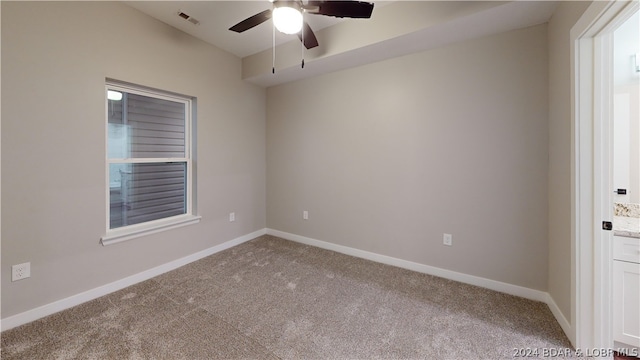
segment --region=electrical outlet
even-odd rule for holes
[[[450,234],[445,234],[447,233],[443,234],[443,244],[448,246],[452,246],[452,235]]]
[[[234,222],[235,220],[235,212],[231,212],[229,215],[229,222]]]
[[[303,211],[303,218],[304,220],[308,220],[309,218],[308,211],[304,210],[306,211]]]
[[[12,281],[16,281],[31,277],[30,276],[30,262],[26,262],[28,263],[17,264],[12,266]]]

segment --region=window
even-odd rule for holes
[[[107,150],[107,197],[108,201],[107,222],[107,234],[101,239],[104,245],[125,240],[142,235],[199,221],[199,218],[193,215],[193,194],[191,146],[192,112],[192,99],[190,98],[135,86],[111,82],[107,82],[106,88]]]

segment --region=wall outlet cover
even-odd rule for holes
[[[17,264],[12,266],[12,281],[16,281],[31,277],[30,276],[30,262],[26,262],[28,263]]]

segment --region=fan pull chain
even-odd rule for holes
[[[272,74],[275,74],[275,62],[276,53],[275,45],[276,47],[275,38],[275,23],[272,27]]]
[[[304,50],[305,46],[304,39],[305,32],[304,11],[303,14],[303,26],[301,32],[301,57],[302,59],[301,64],[301,68],[304,68]]]

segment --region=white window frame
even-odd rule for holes
[[[102,245],[109,245],[167,230],[198,223],[202,217],[195,215],[195,182],[193,178],[193,137],[192,130],[194,126],[194,99],[190,97],[145,87],[111,80],[106,80],[104,96],[105,102],[105,165],[106,173],[105,177],[106,221],[106,234],[100,240]],[[134,94],[182,103],[185,105],[185,158],[130,158],[110,159],[108,153],[108,105],[107,93],[110,90]],[[131,225],[110,229],[110,187],[109,168],[111,164],[167,163],[165,162],[186,162],[186,210],[185,214],[178,215]]]

